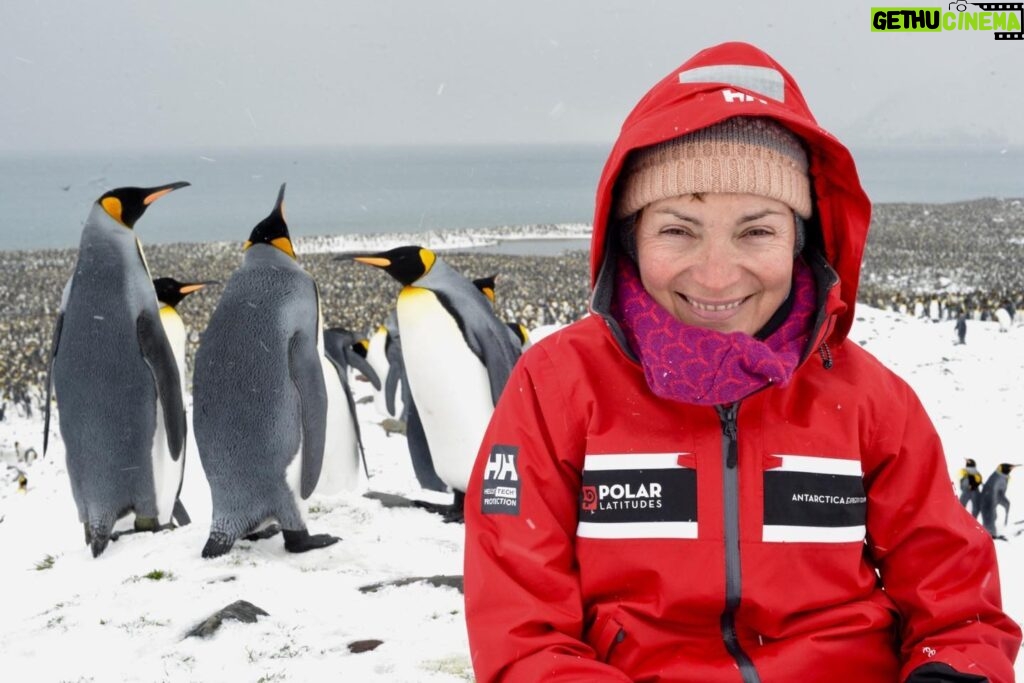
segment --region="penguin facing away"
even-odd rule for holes
[[[54,329],[44,419],[44,453],[48,444],[51,388],[56,394],[60,432],[65,443],[69,480],[87,542],[95,558],[105,550],[117,519],[134,512],[136,530],[155,530],[170,526],[174,508],[156,494],[152,458],[159,420],[165,429],[160,448],[174,464],[183,456],[186,426],[177,362],[160,321],[157,301],[141,244],[133,231],[134,224],[155,200],[189,183],[179,182],[150,188],[126,187],[108,191],[95,202],[83,228],[75,269],[64,290]]]
[[[187,392],[186,373],[186,347],[187,333],[185,325],[176,308],[185,297],[202,289],[207,285],[220,283],[216,281],[193,282],[183,283],[169,277],[163,277],[152,280],[160,308],[159,312],[162,325],[172,349],[178,369],[179,380],[183,395]],[[168,502],[173,509],[174,521],[181,527],[192,521],[180,500],[180,493],[183,481],[185,458],[185,447],[178,461],[171,460],[166,452],[166,439],[161,437],[165,431],[163,420],[158,417],[157,436],[154,440],[152,457],[155,486],[161,509],[166,509]]]
[[[437,474],[455,493],[450,519],[460,520],[464,496],[473,462],[494,407],[520,354],[519,347],[513,343],[508,329],[495,315],[488,299],[466,278],[453,269],[432,251],[418,246],[404,246],[381,253],[353,257],[357,261],[380,268],[404,285],[397,302],[398,325],[403,338],[402,355],[413,401],[416,405]]]
[[[244,246],[243,263],[230,278],[200,340],[193,377],[193,424],[200,457],[211,489],[212,515],[210,535],[201,555],[212,558],[228,552],[239,538],[257,533],[276,521],[283,532],[286,551],[302,552],[330,545],[340,540],[328,534],[309,535],[300,506],[313,492],[320,476],[324,450],[328,401],[322,361],[319,297],[316,283],[296,261],[284,214],[284,184],[271,213],[254,228]]]
[[[1004,524],[1008,524],[1010,504],[1006,494],[1009,478],[1013,469],[1022,465],[1018,464],[1001,463],[986,480],[982,487],[980,505],[983,526],[993,538],[1005,538],[997,533],[996,525],[998,506],[1003,506],[1005,510]]]

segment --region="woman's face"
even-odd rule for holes
[[[769,198],[748,194],[709,194],[698,197],[688,195],[660,200],[642,208],[635,228],[638,265],[643,286],[655,300],[681,322],[722,332],[742,332],[753,335],[763,327],[787,297],[791,287],[796,229],[793,211],[786,204]]]

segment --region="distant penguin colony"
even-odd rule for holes
[[[107,192],[95,202],[83,228],[75,269],[64,290],[55,325],[51,350],[50,380],[46,388],[55,392],[73,497],[93,556],[99,556],[109,544],[116,521],[133,513],[135,530],[155,530],[171,526],[175,510],[184,511],[178,500],[186,427],[179,367],[160,318],[157,299],[142,247],[132,228],[153,201],[188,184],[180,182],[151,188],[124,187]],[[43,452],[48,444],[50,401],[47,394]]]
[[[466,487],[479,445],[494,407],[521,352],[521,347],[513,342],[508,329],[494,314],[490,299],[468,279],[453,269],[433,251],[417,246],[405,246],[380,253],[355,256],[356,261],[382,269],[403,285],[396,304],[398,327],[403,338],[402,355],[411,395],[420,419],[433,464],[438,476],[455,494],[447,516],[452,521],[461,520]]]

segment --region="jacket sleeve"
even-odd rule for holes
[[[584,611],[574,548],[584,436],[580,415],[584,409],[563,390],[564,376],[560,378],[543,348],[534,346],[516,365],[494,412],[477,457],[465,500],[466,542],[464,576],[466,615],[471,655],[478,682],[629,682],[624,672],[597,660],[594,650],[583,641]],[[516,490],[515,505],[510,504],[511,490]],[[502,486],[500,501],[496,487]]]
[[[882,409],[869,460],[865,465],[865,482],[868,496],[867,529],[869,549],[876,561],[884,588],[896,605],[901,617],[901,682],[921,665],[944,663],[961,673],[983,677],[993,683],[1014,682],[1013,662],[1021,645],[1021,629],[1002,609],[997,561],[992,539],[954,497],[940,440],[916,394],[900,379]]]

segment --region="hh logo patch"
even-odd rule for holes
[[[483,475],[482,514],[497,514],[518,515],[520,511],[520,481],[517,468],[518,446],[496,444],[492,447]]]

